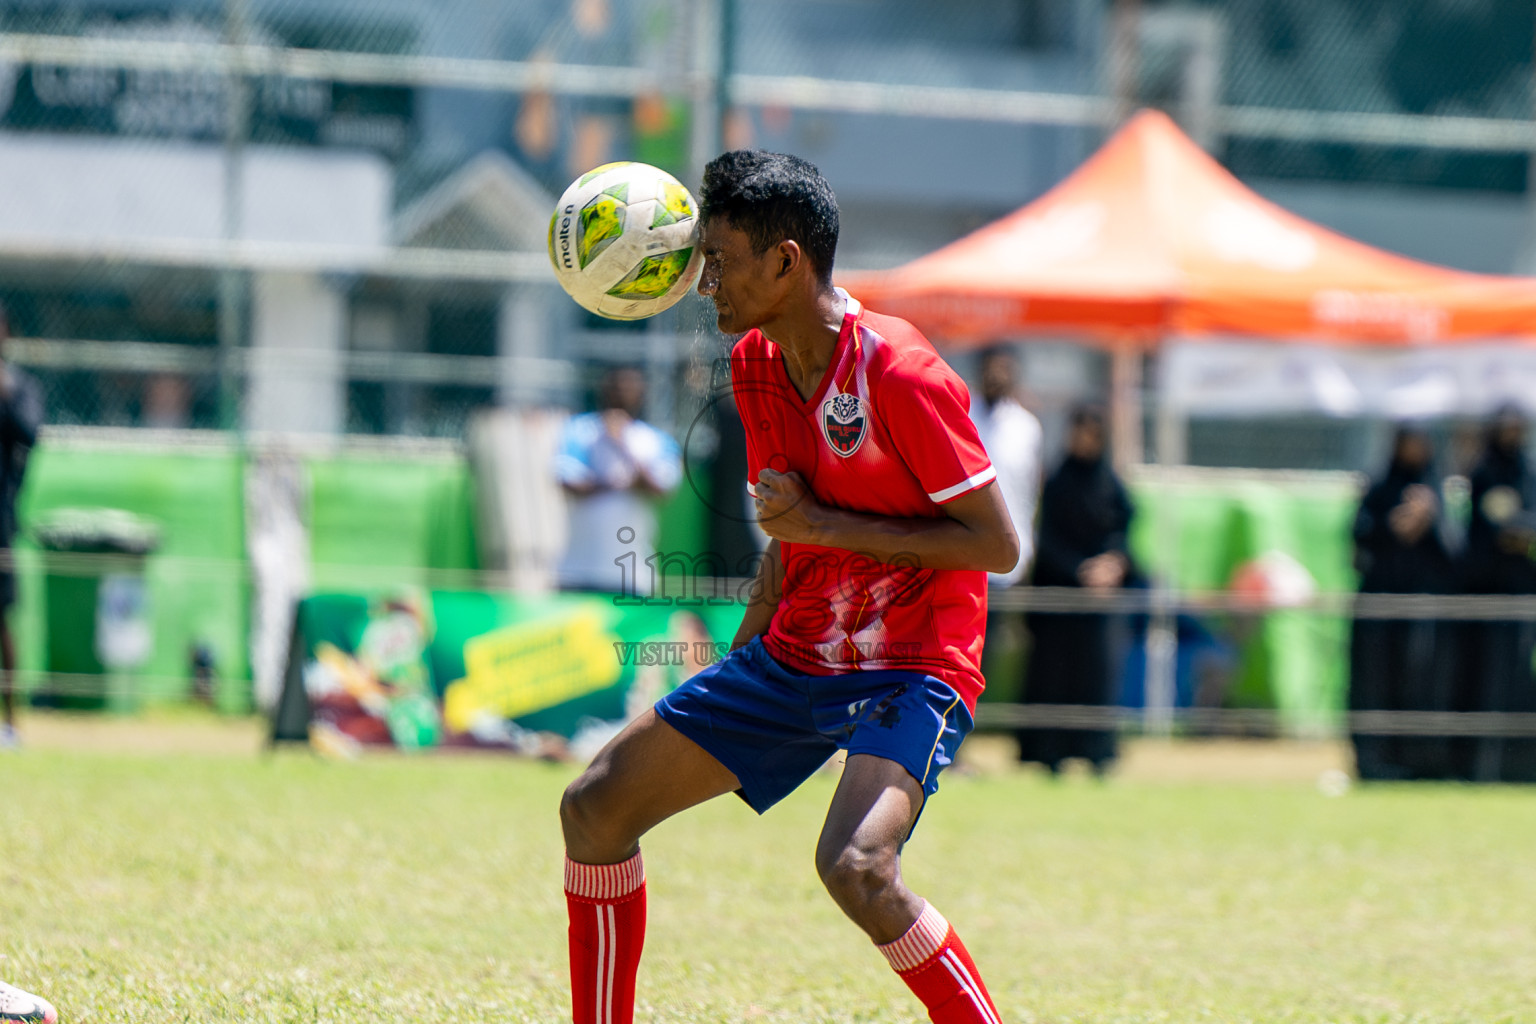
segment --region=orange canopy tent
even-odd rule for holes
[[[1146,344],[1166,335],[1240,335],[1351,346],[1418,344],[1536,335],[1536,280],[1467,273],[1410,260],[1343,237],[1286,211],[1256,195],[1199,148],[1161,112],[1143,111],[1075,172],[1037,201],[941,249],[890,271],[840,276],[839,281],[872,308],[910,320],[934,338],[954,345],[975,345],[1031,333],[1074,334],[1109,343],[1135,341]]]

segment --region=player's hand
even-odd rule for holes
[[[820,506],[797,472],[781,473],[765,468],[760,471],[755,489],[755,503],[759,524],[767,535],[782,542],[799,543],[815,543],[818,529]]]

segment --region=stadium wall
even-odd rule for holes
[[[253,707],[250,643],[253,604],[245,493],[253,456],[227,443],[168,446],[70,436],[47,437],[35,452],[21,503],[22,522],[33,525],[61,508],[117,508],[157,524],[162,542],[144,565],[154,642],[151,657],[132,677],[135,701],[180,701],[192,694],[191,652],[198,643],[210,648],[216,667],[215,706],[241,713]],[[389,587],[472,589],[485,585],[476,541],[475,482],[466,458],[451,447],[379,446],[300,453],[309,550],[309,591],[364,591]],[[1350,561],[1349,522],[1358,498],[1358,482],[1351,474],[1279,474],[1185,470],[1175,479],[1145,471],[1129,480],[1138,512],[1131,540],[1142,566],[1184,591],[1221,591],[1233,586],[1241,567],[1278,551],[1302,566],[1317,592],[1348,592],[1356,585]],[[1280,609],[1260,618],[1244,636],[1229,705],[1278,708],[1294,726],[1333,722],[1342,708],[1348,623],[1344,617]],[[74,571],[42,550],[29,530],[17,542],[19,602],[12,619],[19,640],[23,691],[45,692],[49,686],[47,593],[50,582]],[[702,496],[685,485],[660,510],[660,549],[695,556],[708,533]]]
[[[1350,593],[1357,587],[1351,529],[1360,494],[1360,480],[1353,474],[1338,472],[1301,473],[1188,469],[1164,470],[1141,466],[1128,481],[1136,511],[1130,539],[1131,549],[1143,568],[1185,592],[1243,591],[1255,577],[1271,591],[1252,595],[1272,611],[1243,625],[1238,619],[1227,625],[1238,647],[1238,664],[1225,702],[1228,707],[1276,708],[1287,727],[1310,732],[1338,725],[1346,700],[1350,622],[1346,616],[1286,609],[1317,593]],[[1278,557],[1284,578],[1275,580]]]
[[[61,508],[116,508],[148,519],[160,528],[160,544],[144,563],[154,643],[150,659],[131,675],[135,703],[186,699],[192,692],[191,661],[193,645],[206,644],[213,655],[217,679],[212,696],[217,707],[232,713],[252,707],[249,637],[252,612],[250,561],[246,545],[245,480],[250,463],[247,453],[222,443],[176,450],[152,450],[148,445],[101,443],[74,438],[58,443],[44,442],[34,451],[21,501],[22,523],[37,523]],[[426,584],[436,575],[480,569],[475,543],[473,481],[464,458],[439,452],[342,452],[300,456],[308,491],[307,510],[312,585],[333,587]],[[19,598],[12,622],[17,631],[23,692],[49,688],[47,597],[50,552],[41,551],[33,534],[25,528],[16,548]],[[82,571],[78,555],[74,567],[55,570],[75,574]],[[91,615],[93,610],[76,608],[71,615]]]

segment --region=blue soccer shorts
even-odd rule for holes
[[[840,749],[853,754],[872,754],[901,764],[931,797],[937,789],[939,773],[950,764],[974,722],[955,689],[934,677],[913,670],[876,670],[826,676],[803,674],[787,668],[771,657],[759,638],[703,670],[655,704],[660,718],[702,747],[738,778],[741,796],[759,815],[788,795]]]

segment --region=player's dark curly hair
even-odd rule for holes
[[[823,284],[830,284],[839,230],[838,208],[832,189],[814,165],[797,156],[754,150],[735,150],[713,159],[704,170],[701,199],[701,222],[705,224],[718,215],[749,237],[758,255],[787,238],[798,243]]]

